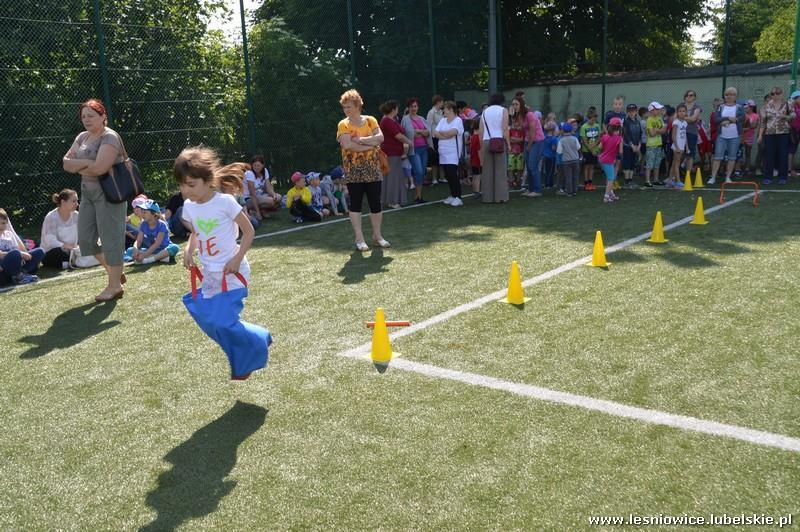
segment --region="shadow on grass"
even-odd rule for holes
[[[149,524],[140,528],[140,532],[174,530],[187,520],[202,517],[215,511],[222,499],[234,489],[236,481],[226,479],[236,464],[238,447],[264,424],[268,411],[259,406],[238,401],[233,407],[220,417],[194,433],[189,439],[173,449],[163,459],[174,466],[159,476],[157,488],[147,494],[146,504],[157,512],[156,518]]]
[[[342,279],[343,284],[356,284],[365,280],[367,275],[373,275],[386,272],[388,271],[387,266],[393,261],[393,257],[385,257],[383,248],[374,248],[367,257],[362,252],[356,251],[352,252],[349,259],[342,267],[338,274]]]
[[[89,338],[122,323],[116,320],[106,321],[117,305],[117,299],[103,303],[92,303],[67,310],[55,318],[47,331],[40,335],[31,335],[23,337],[17,341],[35,345],[20,355],[20,359],[30,359],[42,357],[57,349],[67,348],[78,344]]]

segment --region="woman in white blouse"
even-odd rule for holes
[[[70,255],[72,251],[78,247],[78,196],[75,190],[65,189],[59,193],[53,194],[52,199],[57,207],[46,215],[42,226],[41,241],[41,246],[45,253],[43,265],[47,267],[62,269],[69,267]]]

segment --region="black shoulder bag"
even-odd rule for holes
[[[108,202],[116,204],[129,202],[137,196],[144,193],[144,188],[138,166],[135,161],[129,158],[125,148],[121,137],[117,134],[122,150],[123,161],[115,164],[110,168],[107,174],[99,178],[100,185]]]

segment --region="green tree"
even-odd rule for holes
[[[243,75],[239,51],[224,41],[220,33],[207,31],[208,17],[222,9],[222,2],[201,0],[100,0],[101,18],[106,48],[110,96],[106,104],[112,112],[114,127],[122,134],[129,155],[139,162],[149,191],[159,197],[173,186],[169,177],[172,160],[186,144],[204,143],[227,152],[238,151],[239,130],[243,114]],[[91,0],[32,1],[0,3],[0,58],[5,76],[0,83],[0,128],[0,199],[15,212],[19,225],[38,224],[49,205],[48,195],[64,186],[77,187],[78,178],[61,171],[61,158],[81,128],[77,115],[77,102],[104,95]]]
[[[757,61],[755,44],[759,39],[763,30],[777,21],[777,17],[786,7],[795,5],[793,0],[731,0],[731,10],[729,54],[728,61],[731,64],[749,63]],[[711,52],[713,61],[718,63],[723,61],[725,25],[725,7],[723,3],[712,10],[713,28],[711,38],[703,43],[704,48]],[[789,20],[794,21],[793,13]]]
[[[766,62],[771,61],[791,60],[793,53],[793,49],[795,33],[796,3],[792,3],[792,5],[787,5],[779,11],[772,23],[763,29],[759,38],[754,44],[757,60]]]

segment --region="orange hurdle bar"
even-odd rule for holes
[[[733,182],[727,183],[723,182],[721,186],[720,200],[720,204],[725,204],[725,186],[751,186],[755,188],[755,194],[753,200],[753,205],[756,206],[758,205],[759,191],[759,187],[758,183],[751,181],[744,181],[740,182]]]
[[[385,323],[387,327],[406,327],[411,325],[412,321],[386,321]],[[375,322],[371,321],[367,321],[365,325],[369,328],[374,328]]]

